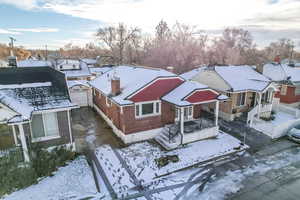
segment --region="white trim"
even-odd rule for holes
[[[68,125],[69,129],[70,139],[70,143],[73,143],[73,137],[72,133],[71,122],[70,112],[69,109],[67,114],[68,116],[68,123],[69,127]]]
[[[32,121],[30,124],[31,140],[33,143],[36,142],[46,141],[49,140],[61,138],[60,133],[58,121],[57,116],[57,112],[55,112],[55,116],[58,130],[58,135],[52,136],[46,136],[46,132],[45,123],[44,114],[48,114],[46,113],[40,113],[42,116],[43,125],[44,133],[45,136],[40,137],[36,138],[33,137]]]
[[[136,119],[144,118],[153,116],[157,116],[161,115],[161,101],[159,100],[155,100],[157,101],[149,101],[139,102],[134,104],[135,116]],[[153,105],[153,113],[149,114],[144,114],[143,116],[142,111],[142,105],[146,104],[150,104],[151,102]],[[137,105],[139,108],[139,114],[137,115],[136,109]],[[157,107],[157,102],[159,106],[159,111],[157,112],[156,113]]]
[[[170,77],[159,77],[154,79],[141,88],[137,90],[126,98],[126,99],[130,99],[131,98],[143,90],[155,83],[156,81],[161,80],[174,79],[178,79],[184,81],[186,80],[181,77],[177,76],[172,76]]]
[[[48,136],[36,138],[32,138],[32,143],[46,141],[56,139],[58,139],[62,137],[59,135],[57,136]]]
[[[30,160],[28,149],[27,143],[26,141],[26,137],[24,131],[23,125],[21,123],[19,126],[18,124],[19,130],[19,132],[22,146],[24,158],[25,162],[29,162]]]
[[[33,114],[41,114],[46,113],[57,112],[71,110],[75,108],[79,108],[79,106],[73,106],[71,107],[61,108],[53,109],[49,109],[48,111],[48,109],[36,111],[33,111],[32,115]]]

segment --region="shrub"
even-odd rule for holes
[[[177,155],[168,155],[168,156],[157,158],[159,159],[155,159],[156,164],[159,168],[163,167],[167,165],[171,162],[173,162],[174,163],[179,161],[179,159]]]
[[[52,176],[53,172],[57,170],[58,167],[66,165],[67,162],[74,159],[77,155],[63,146],[55,148],[50,151],[43,149],[38,146],[33,146],[31,150],[31,162],[27,164],[20,163],[18,155],[14,153],[10,153],[0,158],[0,197],[6,194],[8,194],[16,190],[22,189],[37,183],[39,178],[47,176]]]
[[[13,153],[10,153],[0,158],[0,197],[4,195],[12,192],[16,190],[24,188],[36,183],[37,183],[37,179],[38,177],[34,169],[29,165],[21,165],[19,162],[19,158],[17,154]]]

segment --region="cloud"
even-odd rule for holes
[[[13,35],[18,35],[22,34],[22,33],[14,31],[11,31],[3,29],[0,28],[0,34],[4,34]]]
[[[29,10],[34,8],[37,7],[37,0],[0,0],[0,4],[6,4],[13,5],[19,8]]]
[[[25,32],[32,32],[36,33],[49,32],[57,32],[60,30],[56,28],[10,28],[12,29],[8,29],[12,31]]]

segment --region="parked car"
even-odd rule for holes
[[[294,127],[288,132],[288,137],[292,140],[296,142],[300,143],[300,125],[298,125]]]

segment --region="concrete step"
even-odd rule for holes
[[[169,143],[168,137],[167,139],[161,135],[158,136],[155,139],[161,146],[167,150],[170,150],[175,149],[181,144],[178,142],[173,142]]]

